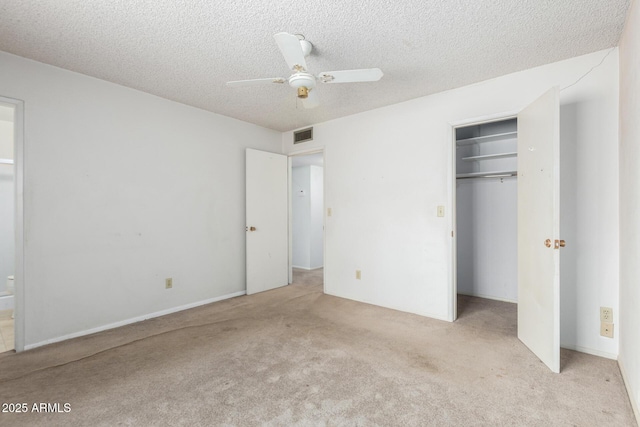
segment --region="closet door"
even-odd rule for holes
[[[559,160],[559,96],[557,88],[553,88],[520,112],[518,118],[518,338],[554,372],[560,372],[559,287]]]

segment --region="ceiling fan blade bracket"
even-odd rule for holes
[[[332,82],[335,78],[333,75],[325,73],[321,73],[318,77],[319,80],[323,83],[328,83]]]

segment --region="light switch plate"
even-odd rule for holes
[[[437,207],[437,216],[440,217],[444,217],[444,210],[445,210],[444,206],[441,205]]]

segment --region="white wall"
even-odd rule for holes
[[[620,251],[622,255],[620,265],[620,312],[619,321],[620,349],[619,362],[637,418],[640,422],[640,262],[640,180],[640,10],[640,6],[636,0],[631,5],[620,46],[620,236]]]
[[[457,198],[457,249],[458,253],[457,276],[458,293],[511,302],[517,302],[517,178],[461,180],[457,182],[456,194]]]
[[[292,168],[292,216],[293,236],[292,261],[293,267],[307,269],[319,268],[323,266],[323,218],[322,214],[323,208],[323,188],[322,167],[311,165]]]
[[[323,168],[312,164],[309,171],[310,175],[310,268],[314,269],[323,267],[324,262],[323,257],[323,202]]]
[[[161,311],[243,292],[245,288],[245,250],[244,149],[248,147],[281,152],[280,133],[194,108],[110,83],[0,52],[0,96],[25,100],[25,176],[24,180],[25,244],[25,342],[27,347]],[[164,280],[173,277],[173,289],[165,291]]]
[[[0,292],[6,291],[7,276],[14,274],[15,256],[14,210],[14,166],[9,164],[0,164]],[[13,122],[0,119],[0,159],[13,159]],[[7,113],[2,114],[3,117],[12,114],[12,108],[7,107],[0,105],[0,109],[7,110],[11,110]]]
[[[618,144],[618,102],[619,94],[618,53],[617,48],[608,55],[602,65],[596,68],[576,85],[561,92],[560,121],[561,193],[560,214],[560,235],[568,244],[561,252],[561,344],[565,347],[613,358],[617,357],[619,337],[617,333],[613,339],[600,336],[599,307],[604,306],[614,308],[614,321],[617,325],[619,301],[619,243]],[[596,66],[610,50],[592,54]]]
[[[310,201],[310,181],[309,166],[292,167],[292,222],[293,226],[292,241],[292,261],[293,267],[310,269]]]
[[[451,319],[453,315],[449,289],[451,277],[452,183],[451,125],[468,119],[517,111],[555,85],[565,87],[575,82],[599,62],[607,52],[603,51],[509,75],[477,84],[320,124],[314,125],[314,141],[307,144],[307,149],[325,148],[325,206],[332,209],[333,215],[326,218],[325,289],[330,294],[442,319]],[[562,341],[564,346],[615,357],[618,351],[618,340],[599,337],[599,305],[618,307],[618,172],[617,130],[618,80],[617,51],[613,51],[602,64],[579,82],[561,93],[561,101],[575,112],[580,151],[575,170],[576,216],[574,220],[581,239],[567,242],[579,254],[574,276],[577,284],[563,284],[561,312],[571,311],[576,320],[569,323],[563,314]],[[294,152],[291,131],[282,135],[285,152]],[[448,206],[445,218],[436,217],[438,204]],[[362,269],[362,280],[355,280],[355,269]]]

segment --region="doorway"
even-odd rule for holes
[[[0,353],[16,349],[15,315],[16,299],[15,293],[17,249],[18,245],[17,202],[16,192],[17,186],[16,153],[18,146],[16,142],[17,132],[16,119],[16,105],[0,101]]]
[[[324,288],[324,153],[320,151],[309,153],[303,153],[289,157],[290,177],[289,189],[290,199],[290,255],[290,283],[305,286],[316,286]]]
[[[516,304],[518,291],[517,254],[517,117],[459,126],[454,129],[455,164],[456,242],[457,311],[462,315],[462,309],[478,298],[506,302]]]
[[[0,96],[0,232],[1,236],[0,259],[0,331],[5,352],[11,349],[20,352],[24,350],[24,266],[23,191],[24,151],[23,129],[24,125],[24,101]]]

